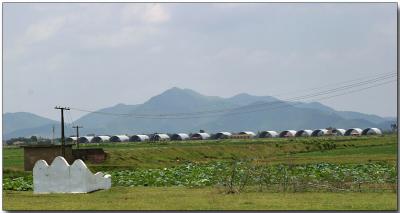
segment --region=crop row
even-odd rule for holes
[[[258,166],[247,162],[240,161],[231,163],[217,162],[206,164],[197,164],[189,163],[176,167],[160,169],[139,169],[105,172],[112,175],[112,186],[124,186],[128,187],[141,186],[184,186],[188,187],[219,186],[225,187],[231,190],[239,190],[248,186],[257,186],[261,188],[273,188],[281,190],[306,190],[313,186],[328,186],[332,188],[351,190],[370,184],[390,184],[395,185],[397,182],[397,174],[395,165],[383,163],[353,164],[333,164],[325,163],[301,165],[288,165],[284,164],[274,165],[262,165]],[[31,177],[5,178],[3,181],[3,189],[21,191],[32,190],[32,178]]]

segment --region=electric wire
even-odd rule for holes
[[[284,102],[280,102],[280,104],[278,104],[274,107],[265,108],[261,109],[244,111],[238,112],[233,112],[217,115],[218,116],[236,115],[241,114],[256,112],[263,111],[267,111],[267,110],[290,107],[303,104],[305,103],[293,103],[289,104]],[[368,89],[380,86],[385,85],[389,83],[396,82],[396,80],[390,80],[392,81],[388,81],[377,84],[362,88],[345,92],[340,94],[336,94],[331,96],[324,97],[311,100],[312,101],[316,101],[328,99],[353,93],[362,91]],[[217,117],[214,115],[206,115],[204,116],[197,116],[177,117],[136,117],[134,118],[153,119],[193,119],[198,118],[213,117]]]
[[[66,111],[66,116],[69,121],[68,123],[67,121],[67,126],[69,130],[70,135],[73,135],[73,121],[71,116],[69,110]]]
[[[128,114],[120,114],[103,112],[93,111],[75,108],[70,108],[72,109],[87,112],[94,112],[100,114],[108,115],[127,116],[160,116],[158,117],[165,116],[170,116],[191,115],[209,113],[213,113],[229,111],[237,109],[239,109],[242,107],[233,107],[235,108],[230,107],[232,108],[227,108],[212,110],[201,111],[193,112],[181,113],[177,113],[153,114],[134,114],[136,113]],[[362,86],[360,85],[371,83],[371,81],[383,80],[389,78],[393,77],[397,74],[395,73],[391,73],[387,74],[384,74],[382,77],[382,74],[376,75],[380,77],[377,77],[373,78],[366,81],[359,82],[355,84],[348,85],[333,89],[328,90],[318,93],[318,95],[320,95],[333,91],[347,89],[345,88],[356,86]],[[304,96],[299,96],[291,98],[286,99],[282,99],[282,101],[292,101],[301,100],[307,97],[307,96],[311,97],[317,94],[314,93],[313,94],[309,94]],[[253,107],[257,105],[264,106],[264,105],[268,105],[271,103],[257,103],[259,104],[254,104]]]
[[[305,89],[298,89],[294,91],[289,91],[281,93],[276,93],[272,96],[275,97],[285,97],[281,95],[290,94],[301,92],[304,91],[313,91],[334,86],[348,83],[361,80],[366,79],[373,77],[376,77],[389,74],[396,73],[394,72],[386,72],[384,73],[378,74],[366,76],[349,80],[338,82],[336,82],[328,84],[321,86],[314,87]]]
[[[296,97],[288,99],[282,100],[280,102],[264,103],[257,104],[251,105],[252,108],[257,107],[263,107],[273,105],[280,104],[284,101],[288,102],[302,100],[319,96],[338,92],[339,91],[345,91],[345,90],[366,85],[373,83],[376,83],[380,81],[395,77],[398,74],[392,73],[383,75],[381,75],[378,77],[364,81],[358,82],[353,84],[347,85],[332,89],[327,90],[320,92],[315,93]],[[71,108],[71,109],[79,111],[89,112],[106,115],[123,116],[129,116],[139,118],[161,118],[170,119],[175,118],[172,116],[187,116],[181,118],[194,118],[192,117],[186,117],[189,115],[206,114],[212,114],[233,111],[239,111],[244,107],[238,107],[236,108],[224,109],[204,111],[195,112],[181,113],[159,114],[122,114],[112,113],[93,111],[75,108]]]
[[[235,112],[231,112],[219,115],[220,116],[235,115],[249,113],[256,112],[265,111],[273,109],[279,109],[303,104],[305,103],[293,103],[289,104],[284,102],[280,102],[280,104],[278,104],[274,107],[265,108],[254,110],[243,111]],[[311,100],[312,101],[316,101],[328,99],[353,93],[380,86],[385,85],[389,83],[396,82],[396,80],[390,80],[392,81],[388,81],[373,85],[364,88],[348,91],[340,94],[336,94],[331,96],[324,97]],[[215,117],[215,115],[208,115],[204,116],[176,117],[142,117],[140,118],[151,119],[181,119],[200,118],[211,117]]]
[[[78,109],[78,110],[83,111],[92,112],[100,114],[112,115],[119,116],[133,116],[138,118],[153,117],[166,117],[171,118],[171,116],[182,115],[192,115],[199,114],[200,112],[185,113],[165,114],[157,114],[159,115],[151,114],[124,114],[108,113],[100,112],[85,110]],[[300,100],[313,97],[327,94],[343,90],[344,89],[348,89],[356,86],[360,86],[366,84],[364,83],[362,84],[358,83],[357,85],[347,86],[344,88],[339,88],[339,90],[333,90],[322,92],[315,94],[311,94],[306,96],[296,97],[291,99],[281,100],[287,102],[296,100]],[[255,104],[250,107],[259,107],[256,105],[265,106],[280,104],[282,102],[271,102],[273,103],[269,103]],[[204,111],[200,113],[202,114],[209,113],[219,113],[227,111],[226,109],[221,109],[223,110]],[[228,111],[239,110],[243,107],[240,107],[238,108],[229,109]],[[366,83],[374,83],[378,81],[373,82],[369,81]]]

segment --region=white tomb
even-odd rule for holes
[[[63,157],[59,156],[53,160],[51,165],[49,166],[46,161],[42,160],[37,161],[33,169],[33,183],[34,193],[85,193],[102,189],[111,189],[111,176],[98,172],[94,174],[89,170],[83,161],[79,159],[75,160],[71,166],[68,163]]]

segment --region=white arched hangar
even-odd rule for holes
[[[66,142],[68,143],[72,143],[77,141],[78,138],[73,136],[74,137],[70,137],[66,138]]]
[[[162,133],[160,134],[153,134],[150,139],[152,141],[165,141],[170,140],[170,137],[166,134],[162,134]]]
[[[279,137],[295,137],[296,133],[296,131],[294,130],[284,130],[286,131],[282,131],[279,135]]]
[[[207,133],[196,133],[192,135],[191,138],[193,140],[205,140],[210,138],[210,135]]]
[[[344,136],[346,131],[345,129],[333,129],[332,131],[332,135],[337,136]]]
[[[231,136],[233,135],[229,132],[219,132],[215,135],[215,139],[226,139],[230,137]]]
[[[176,133],[178,134],[174,134],[171,136],[171,140],[179,141],[186,140],[190,139],[189,135],[185,133]]]
[[[240,134],[238,135],[246,135],[250,137],[251,138],[255,137],[257,135],[253,132],[249,131],[243,131],[238,133]]]
[[[262,131],[259,135],[260,138],[272,138],[277,137],[280,135],[275,131]]]
[[[83,137],[79,137],[78,142],[81,143],[91,143],[94,137],[92,136],[81,136]]]
[[[108,142],[110,140],[110,136],[97,136],[92,139],[92,143],[97,143]]]
[[[363,130],[359,128],[351,128],[347,130],[346,129],[345,136],[357,136],[361,135]]]
[[[129,137],[126,135],[115,135],[109,138],[110,142],[127,142],[129,141]]]
[[[301,130],[296,132],[295,136],[298,137],[307,137],[311,136],[313,131],[312,130],[308,130],[309,129],[305,130]]]
[[[382,131],[380,129],[376,128],[367,128],[363,130],[361,134],[364,135],[381,135],[382,133]]]
[[[147,135],[137,134],[139,135],[132,135],[129,139],[130,142],[142,142],[147,141],[151,138]]]
[[[327,135],[328,134],[328,130],[326,129],[316,129],[318,130],[314,130],[311,135],[312,136],[314,137]]]

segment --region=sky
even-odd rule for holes
[[[172,87],[189,88],[205,95],[228,97],[241,93],[256,95],[278,95],[284,93],[288,97],[298,96],[301,90],[322,86],[359,78],[397,71],[397,3],[177,3],[3,3],[3,113],[24,111],[59,120],[59,111],[53,108],[57,105],[93,110],[112,106],[119,103],[130,104],[140,104]],[[397,104],[396,82],[348,95],[319,101],[337,110],[348,110],[383,116],[396,116]],[[84,114],[71,110],[72,119],[76,119]]]

